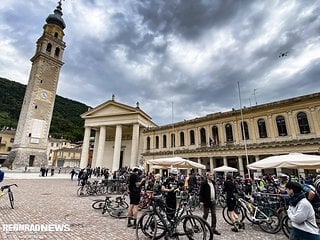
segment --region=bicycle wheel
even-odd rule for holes
[[[149,239],[156,239],[155,237],[157,230],[157,222],[155,216],[155,215],[148,213],[144,213],[139,219],[137,223],[136,232],[136,239],[140,240]]]
[[[256,218],[257,217],[259,220],[259,227],[265,232],[274,234],[280,231],[281,229],[281,221],[279,216],[275,210],[271,208],[269,208],[265,207],[267,208],[258,209]]]
[[[103,207],[105,204],[105,200],[97,200],[93,202],[91,206],[93,207],[91,208],[98,209],[103,209]]]
[[[108,211],[110,216],[117,218],[126,218],[127,216],[127,209],[123,208],[110,208],[106,210]]]
[[[175,233],[176,239],[200,240],[206,240],[207,238],[206,229],[202,221],[198,216],[192,215],[184,215],[177,224]]]
[[[209,223],[203,218],[199,216],[197,216],[202,222],[204,226],[206,233],[206,239],[209,240],[213,240],[213,232],[211,227]]]
[[[289,238],[291,231],[292,227],[291,225],[291,221],[287,215],[283,217],[281,224],[281,228],[286,237]]]
[[[14,199],[13,194],[10,190],[8,193],[8,194],[10,202],[11,208],[14,209]]]
[[[79,187],[79,189],[77,191],[77,196],[82,197],[86,196],[86,192],[83,186]]]
[[[245,215],[242,208],[241,207],[237,205],[235,209],[235,213],[236,212],[238,216],[238,220],[239,222],[243,222],[245,217]],[[230,217],[229,214],[227,206],[225,207],[224,207],[222,212],[224,220],[230,225],[233,225],[233,222],[232,222]]]

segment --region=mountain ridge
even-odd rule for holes
[[[53,114],[49,134],[55,138],[63,138],[75,142],[83,140],[84,129],[84,120],[79,116],[91,107],[80,102],[57,95],[56,96]],[[0,78],[0,130],[4,127],[12,128],[16,129],[18,122],[21,109],[26,88],[26,85],[1,77]]]

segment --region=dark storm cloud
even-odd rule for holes
[[[301,0],[267,1],[225,0],[163,0],[155,1],[151,0],[95,1],[80,0],[76,2],[63,2],[64,18],[67,26],[65,40],[67,45],[63,59],[65,63],[62,69],[58,94],[87,104],[93,107],[111,99],[112,94],[116,94],[116,100],[133,106],[138,100],[142,109],[151,116],[157,124],[169,124],[172,120],[172,104],[174,109],[175,122],[216,112],[239,108],[238,81],[240,85],[243,105],[254,105],[256,101],[260,104],[320,91],[319,68],[320,44],[319,38],[320,26],[320,1]],[[53,10],[55,6],[51,0],[33,1],[12,0],[0,9],[0,50],[5,53],[0,58],[0,63],[14,72],[20,69],[10,64],[17,61],[16,55],[25,60],[24,68],[30,68],[29,60],[34,52],[36,39],[40,36],[45,19]],[[288,52],[287,56],[279,58],[281,52]],[[21,79],[10,79],[16,81]]]

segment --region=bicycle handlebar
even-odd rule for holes
[[[9,184],[11,185],[6,185],[1,187],[1,191],[2,191],[11,187],[12,186],[18,187],[18,185],[16,184]]]

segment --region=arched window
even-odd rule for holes
[[[59,57],[60,52],[60,48],[57,47],[55,50],[55,56],[58,57]]]
[[[219,143],[219,137],[218,128],[217,126],[213,126],[212,129],[213,144],[216,145],[220,144]]]
[[[167,148],[167,136],[165,135],[163,135],[163,143],[162,141],[163,148]]]
[[[56,37],[57,39],[59,35],[56,31],[54,34],[55,39]]]
[[[50,43],[48,43],[47,46],[46,50],[47,52],[51,52],[52,48],[52,44]]]
[[[241,127],[242,140],[244,140],[244,135],[245,137],[245,139],[248,140],[249,138],[249,132],[247,122],[244,121],[240,123]]]
[[[261,138],[267,138],[267,133],[265,121],[264,119],[258,119],[257,124],[258,124],[259,136]]]
[[[287,132],[286,125],[284,117],[280,115],[281,116],[277,116],[276,119],[276,120],[278,131],[279,136],[287,136]]]
[[[147,150],[150,150],[150,137],[147,137],[147,148],[146,146]]]
[[[194,145],[195,143],[195,139],[194,130],[190,130],[190,145]]]
[[[184,132],[180,132],[180,146],[184,146],[185,144],[184,136]]]
[[[306,113],[302,112],[300,112],[297,114],[297,118],[300,131],[301,134],[306,134],[310,133],[310,129],[307,116]]]
[[[228,123],[228,124],[225,125],[226,139],[228,143],[233,142],[233,136],[232,125]]]
[[[200,135],[201,145],[206,145],[206,132],[204,128],[201,128],[200,131]]]
[[[173,132],[171,135],[171,147],[175,147],[175,135]]]
[[[156,141],[155,146],[156,149],[159,149],[159,136],[156,136],[155,141]]]

